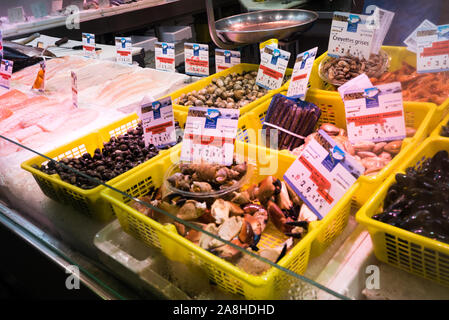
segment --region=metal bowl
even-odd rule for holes
[[[295,34],[307,30],[318,19],[318,14],[312,11],[296,9],[286,9],[282,10],[270,10],[253,12],[236,15],[218,20],[215,24],[217,35],[224,41],[239,44],[248,44],[262,42],[272,38],[282,39],[286,39]]]

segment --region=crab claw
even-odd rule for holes
[[[219,247],[218,247],[211,250],[211,252],[221,258],[230,262],[235,262],[241,257],[242,253],[242,252],[235,248],[230,246],[231,245],[224,245]],[[231,241],[231,242],[241,247],[246,248],[247,246],[238,239],[235,239]]]
[[[280,191],[282,186],[280,180],[277,179],[272,176],[269,176],[260,182],[258,192],[258,197],[259,201],[263,204],[267,203],[271,198],[273,196],[279,194]]]
[[[287,222],[286,225],[293,227],[290,232],[287,232],[284,234],[290,237],[300,239],[307,233],[308,227],[308,221],[293,221],[291,222]]]
[[[267,209],[268,213],[270,219],[276,227],[279,230],[284,233],[288,232],[291,230],[286,223],[288,221],[282,210],[272,201],[270,200],[267,205]]]
[[[242,225],[242,227],[238,235],[238,238],[241,243],[251,246],[254,244],[255,236],[252,226],[246,219],[244,219]]]

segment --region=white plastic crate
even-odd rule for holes
[[[160,37],[160,41],[167,42],[175,42],[183,40],[192,38],[192,30],[190,26],[160,26],[158,29]]]
[[[143,48],[145,52],[150,51],[154,51],[155,49],[155,43],[158,39],[156,37],[146,36],[131,36],[132,44],[133,47],[138,47]]]

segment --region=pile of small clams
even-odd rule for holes
[[[318,128],[323,130],[346,152],[355,158],[365,169],[364,175],[371,176],[377,175],[401,150],[402,140],[398,140],[386,142],[379,142],[375,143],[370,141],[363,141],[353,144],[349,141],[345,130],[329,123],[324,123]],[[317,133],[315,132],[306,137],[305,142],[302,146],[293,150],[292,153],[296,155],[300,154],[307,144]],[[416,132],[415,128],[406,127],[406,137],[413,137]]]
[[[368,60],[352,56],[338,57],[329,57],[328,60],[324,61],[320,69],[320,74],[330,82],[335,85],[341,85],[365,72],[368,77],[377,77],[386,71],[388,55],[380,53],[382,54],[371,54],[370,59]]]
[[[257,71],[244,72],[241,74],[233,73],[224,77],[224,76],[212,79],[212,83],[198,91],[195,90],[186,94],[182,94],[179,98],[175,100],[175,103],[185,106],[210,107],[237,109],[246,105],[265,95],[269,91],[266,89],[256,85]]]
[[[400,173],[396,174],[396,183],[392,184],[389,189],[383,204],[383,212],[375,215],[372,218],[380,221],[438,241],[449,243],[449,157],[447,151],[439,151],[431,158],[426,159],[424,162],[415,168],[411,167],[407,168],[405,173]]]
[[[140,199],[145,201],[160,209],[164,210],[209,232],[274,262],[278,262],[293,245],[296,239],[301,239],[307,232],[309,222],[317,219],[315,215],[304,205],[292,189],[284,182],[272,176],[268,176],[258,184],[253,184],[246,189],[240,188],[219,197],[190,197],[171,191],[167,184]],[[247,254],[243,253],[235,248],[205,234],[175,221],[167,216],[149,208],[138,202],[133,202],[131,206],[142,213],[163,224],[170,223],[174,224],[179,234],[202,248],[236,265],[249,273],[258,275],[268,270],[270,266]],[[170,184],[178,188],[197,192],[200,196],[203,191],[216,190],[218,186],[228,179],[233,179],[243,174],[244,165],[240,164],[240,167],[218,166],[202,163],[200,164],[186,164],[182,166],[183,178],[178,174],[174,177],[168,178]],[[285,242],[277,247],[271,248],[258,245],[262,235],[268,223],[272,223],[277,229],[285,235]],[[235,169],[243,169],[240,173]]]

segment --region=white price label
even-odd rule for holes
[[[364,89],[373,87],[373,85],[366,74],[364,73],[363,73],[358,76],[354,78],[342,85],[338,88],[338,91],[343,100],[344,98],[344,93],[347,91],[364,90]]]
[[[12,74],[13,68],[13,61],[5,60],[1,60],[0,71],[0,86],[7,89],[10,89],[10,82]]]
[[[175,43],[157,42],[155,44],[155,65],[157,70],[172,72],[175,72]]]
[[[328,50],[328,55],[335,57],[351,55],[358,57],[364,57],[367,61],[370,57],[375,28],[367,24],[367,16],[363,15],[339,12],[335,12],[333,17],[330,34]]]
[[[78,108],[78,90],[77,77],[75,73],[76,72],[71,71],[71,77],[72,83],[71,81],[72,87],[72,99],[74,108]]]
[[[364,169],[356,160],[342,150],[323,130],[319,130],[317,135],[307,144],[299,156],[284,174],[284,179],[292,188],[304,202],[315,214],[320,219],[324,218],[335,205],[363,173]]]
[[[174,116],[171,97],[167,97],[162,99],[145,103],[142,104],[140,110],[140,117],[142,121],[142,126],[144,134],[144,140],[147,147],[151,144],[157,147],[172,145],[176,144],[176,136]]]
[[[23,7],[14,7],[16,8],[12,8],[8,9],[8,17],[9,23],[17,23],[24,22],[25,20],[24,10]]]
[[[234,51],[219,49],[215,49],[215,59],[216,71],[217,73],[221,71],[225,70],[233,66],[241,63],[241,55],[239,51]]]
[[[369,27],[373,27],[375,29],[373,38],[372,43],[372,47],[371,52],[374,54],[378,54],[380,50],[384,40],[393,20],[395,13],[393,12],[376,7],[372,15],[367,18]]]
[[[347,90],[344,94],[343,100],[345,108],[348,138],[352,144],[362,141],[369,141],[378,142],[404,139],[406,135],[402,96],[401,86],[400,82],[394,82],[360,90]]]
[[[119,63],[132,65],[132,45],[131,38],[129,37],[116,37],[115,39],[116,53],[116,61]]]
[[[189,75],[198,76],[209,76],[209,50],[207,44],[185,43],[184,45],[185,67],[185,73]]]
[[[47,3],[43,1],[39,1],[31,4],[31,9],[33,16],[37,18],[41,18],[47,16],[48,14],[48,12]]]
[[[209,108],[201,107],[190,107],[185,127],[184,135],[181,154],[181,161],[194,162],[204,162],[226,165],[231,165],[233,161],[235,139],[237,132],[237,128],[239,113],[238,109]]]
[[[290,52],[278,49],[272,46],[265,46],[263,53],[261,57],[261,64],[260,64],[256,80],[256,84],[269,90],[277,89],[281,87],[290,56]]]
[[[317,52],[317,46],[315,48],[297,55],[292,75],[287,94],[290,97],[295,96],[302,97],[306,95],[308,83],[311,71]]]
[[[95,36],[94,34],[86,33],[82,33],[82,39],[84,56],[88,58],[91,58],[95,59],[97,58],[96,49],[95,51],[96,46],[95,41]]]
[[[434,72],[449,71],[449,24],[447,25],[442,25],[435,28],[423,29],[417,31],[417,37],[416,35],[418,49],[417,52],[417,72],[420,73]]]
[[[428,29],[437,28],[437,26],[428,20],[426,19],[414,30],[412,32],[403,42],[407,45],[407,49],[412,52],[416,53],[417,51],[417,42],[416,35],[418,30],[424,29]]]

